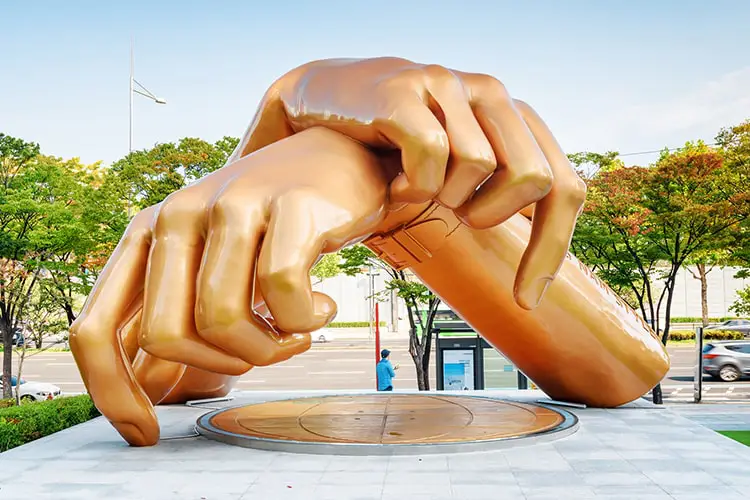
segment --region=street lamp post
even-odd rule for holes
[[[134,94],[138,94],[148,98],[158,104],[166,104],[166,100],[155,96],[139,82],[134,78],[134,55],[133,42],[131,38],[130,57],[130,67],[129,90],[129,152],[132,152],[133,148],[133,108],[134,110],[133,102]],[[136,84],[139,88],[135,88]]]

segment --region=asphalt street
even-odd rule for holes
[[[326,390],[369,389],[375,387],[375,365],[376,355],[373,342],[365,339],[349,340],[342,339],[323,344],[316,344],[307,352],[285,362],[269,367],[255,368],[243,376],[236,387],[242,390],[291,390],[308,389]],[[65,393],[77,393],[85,390],[72,356],[69,352],[42,352],[28,355],[24,363],[22,377],[27,380],[49,382],[59,386]],[[696,355],[694,346],[669,346],[672,368],[662,383],[665,400],[671,402],[684,402],[693,400],[693,378]],[[400,365],[395,382],[395,388],[416,389],[416,372],[408,350],[407,340],[399,339],[384,342],[382,346],[391,350],[391,360]],[[703,391],[704,400],[717,401],[750,401],[750,379],[732,383],[714,382],[705,377]],[[431,362],[431,388],[435,388],[435,360],[433,354]],[[503,372],[502,366],[493,367],[488,364],[487,368],[494,372]],[[14,373],[18,370],[14,362]]]

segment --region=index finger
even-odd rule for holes
[[[118,328],[132,316],[133,303],[137,300],[143,289],[151,238],[151,223],[154,213],[154,206],[136,215],[103,270],[89,296],[80,315],[70,328],[70,347],[85,385],[95,405],[129,444],[136,446],[154,445],[159,440],[159,427],[153,406],[137,382],[118,333]]]
[[[539,304],[550,282],[554,279],[563,263],[569,248],[578,218],[586,197],[586,185],[577,174],[552,133],[544,122],[530,106],[522,101],[515,100],[514,104],[523,118],[547,160],[554,177],[554,181],[550,192],[535,205],[529,212],[533,211],[532,230],[529,243],[520,263],[515,280],[514,291],[516,302],[525,309],[533,309]]]

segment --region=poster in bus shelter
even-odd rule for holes
[[[444,386],[445,390],[474,390],[474,354],[473,350],[448,349],[443,352],[443,372]]]

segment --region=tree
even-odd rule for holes
[[[341,273],[341,269],[339,265],[341,258],[338,252],[334,253],[324,254],[318,261],[312,269],[310,273],[311,276],[316,278],[318,280],[313,285],[320,283],[325,279],[334,277]]]
[[[739,316],[750,316],[750,287],[747,287],[737,292],[738,297],[736,301],[730,306],[730,310]]]
[[[717,266],[722,267],[731,264],[732,260],[732,253],[731,246],[733,241],[735,241],[731,234],[727,234],[725,238],[718,238],[712,242],[711,246],[696,252],[695,255],[687,260],[687,268],[693,278],[700,281],[701,289],[701,311],[702,325],[705,327],[709,325],[708,298],[708,274]],[[691,264],[695,267],[695,273],[690,267]]]
[[[120,183],[123,197],[127,202],[131,213],[159,203],[171,193],[222,167],[238,143],[238,138],[226,137],[212,144],[200,139],[186,137],[175,143],[166,143],[158,144],[149,150],[134,151],[112,165],[111,172]]]
[[[409,332],[409,352],[416,369],[418,390],[430,390],[429,367],[432,345],[432,327],[437,309],[440,303],[440,299],[430,291],[427,287],[406,271],[394,269],[378,258],[366,246],[358,245],[342,249],[339,253],[343,261],[339,265],[344,274],[352,276],[362,272],[369,266],[375,266],[385,271],[389,276],[385,289],[377,294],[387,294],[393,291],[405,302],[410,327]]]
[[[39,217],[39,213],[26,195],[31,187],[20,180],[28,166],[32,163],[39,153],[39,145],[0,133],[0,334],[3,339],[3,398],[11,397],[11,384],[12,340],[13,334],[19,326],[19,319],[22,315],[25,304],[38,274],[26,268],[23,260],[31,256],[27,246],[32,226]]]

